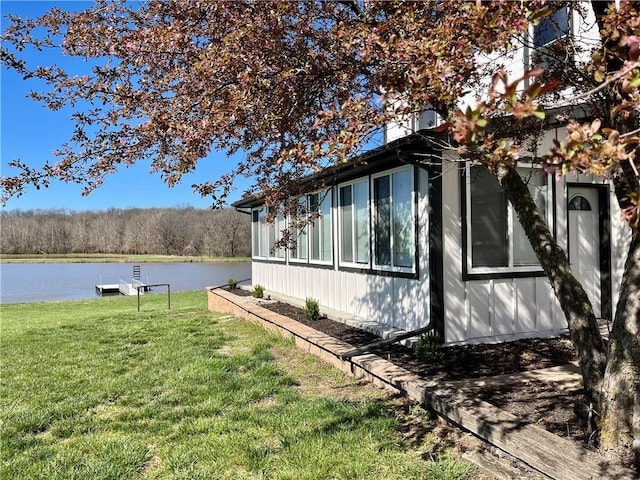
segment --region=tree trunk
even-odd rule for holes
[[[566,317],[571,338],[577,352],[583,381],[587,405],[591,406],[596,414],[600,414],[600,395],[606,363],[606,348],[599,331],[591,303],[580,282],[574,277],[565,254],[553,237],[545,221],[541,216],[528,188],[514,167],[499,164],[495,173],[508,199],[512,205],[541,265],[549,279],[554,292]],[[592,426],[596,426],[597,419],[593,417]]]
[[[633,232],[629,251],[625,265],[620,293],[610,337],[608,361],[603,384],[602,399],[603,411],[601,421],[601,452],[611,458],[615,458],[625,464],[634,465],[640,472],[640,231],[637,227]]]

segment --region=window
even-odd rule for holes
[[[253,246],[252,251],[253,257],[267,257],[267,249],[265,221],[266,211],[265,207],[252,210],[252,230]]]
[[[269,243],[268,244],[268,249],[267,254],[269,258],[284,259],[285,250],[282,246],[275,247],[276,243],[280,241],[282,236],[282,231],[285,230],[284,216],[279,212],[272,223],[267,225]]]
[[[340,263],[365,265],[369,264],[369,188],[367,179],[339,187],[339,214],[340,236]]]
[[[566,5],[559,8],[549,16],[546,17],[540,20],[538,24],[534,26],[533,33],[533,39],[535,47],[543,47],[548,45],[568,34],[570,30],[570,17],[568,8]]]
[[[297,202],[296,217],[290,226],[291,232],[291,240],[290,259],[296,261],[306,261],[307,259],[308,241],[307,228],[306,224],[300,227],[295,225],[299,220],[306,218],[307,212],[307,197],[298,197]]]
[[[575,195],[577,196],[572,197],[568,205],[568,210],[577,211],[591,211],[591,206],[589,202],[585,197],[580,195]]]
[[[332,241],[331,218],[331,208],[332,204],[331,197],[331,190],[309,195],[309,209],[312,216],[311,223],[309,226],[310,236],[310,261],[323,262],[328,263],[332,261]]]
[[[467,222],[468,248],[472,273],[483,273],[510,269],[523,270],[539,269],[538,261],[527,237],[496,178],[483,167],[475,166],[468,169],[467,180],[467,210],[470,217]],[[541,171],[528,168],[517,168],[525,180],[542,216],[546,218],[547,187],[545,174]]]
[[[284,259],[284,249],[280,247],[274,249],[275,243],[280,240],[281,233],[284,228],[284,217],[279,213],[271,224],[266,221],[267,209],[264,207],[252,210],[252,240],[253,238],[252,253],[253,257],[260,258],[265,258]]]
[[[392,173],[379,176],[373,178],[373,202],[374,212],[373,216],[374,228],[374,265],[381,268],[402,271],[415,271],[415,227],[413,201],[413,172],[411,168],[406,168]]]

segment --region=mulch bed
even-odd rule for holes
[[[399,344],[388,345],[372,349],[371,352],[422,377],[432,380],[452,381],[514,373],[562,365],[576,360],[575,350],[569,339],[565,337],[549,339],[526,339],[496,344],[483,344],[446,347],[442,349],[444,354],[441,360],[426,361],[418,359],[414,350]],[[521,418],[528,423],[535,424],[557,435],[573,440],[585,447],[591,447],[585,421],[574,413],[574,406],[581,397],[581,392],[557,390],[553,386],[539,382],[530,382],[496,387],[476,389],[477,397]],[[324,318],[314,321],[308,319],[302,309],[283,302],[263,303],[265,308],[288,317],[356,347],[363,346],[379,340],[378,336],[350,326]],[[251,295],[247,290],[237,290],[233,292],[244,296]]]
[[[529,339],[497,344],[484,344],[447,347],[443,349],[444,355],[441,360],[423,361],[417,358],[415,351],[398,343],[372,349],[371,352],[391,361],[424,378],[439,380],[458,380],[513,373],[566,364],[576,359],[574,347],[567,338],[556,338],[554,339]],[[314,321],[308,319],[304,314],[304,310],[282,302],[263,304],[265,308],[281,314],[352,345],[358,347],[380,340],[378,336],[350,326],[324,318]]]

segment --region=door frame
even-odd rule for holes
[[[566,195],[564,206],[566,214],[567,250],[567,258],[569,258],[569,237],[570,233],[569,228],[569,215],[568,206],[570,199],[569,192],[571,188],[586,188],[597,190],[598,207],[599,260],[600,268],[600,304],[601,306],[600,317],[606,319],[610,322],[613,321],[612,294],[610,224],[609,184],[592,184],[572,182],[567,182],[566,187]]]

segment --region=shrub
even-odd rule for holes
[[[441,348],[441,342],[438,337],[426,334],[422,334],[419,339],[416,346],[416,355],[421,360],[431,362],[442,360],[444,357],[444,353]]]
[[[317,300],[311,298],[307,298],[305,304],[305,314],[308,319],[314,321],[318,320],[320,317],[320,312],[319,305]]]
[[[230,290],[236,289],[237,287],[238,282],[236,279],[230,278],[227,281],[227,285]]]
[[[263,298],[264,296],[264,288],[262,285],[258,284],[256,284],[253,289],[252,295],[256,298]]]

